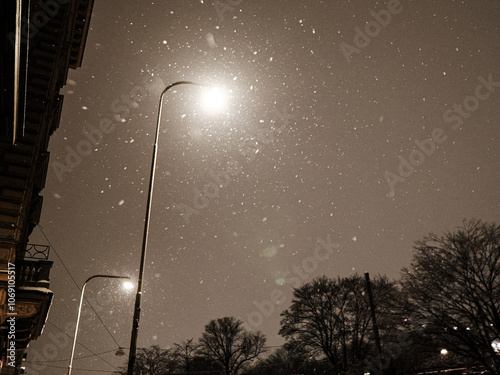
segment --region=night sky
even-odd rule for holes
[[[430,232],[440,234],[462,224],[464,218],[500,222],[498,162],[500,131],[500,0],[457,1],[445,0],[371,2],[329,1],[178,1],[95,0],[82,68],[69,72],[60,127],[50,140],[51,161],[45,189],[41,225],[30,238],[30,243],[51,244],[53,302],[44,334],[28,349],[28,374],[64,374],[70,352],[69,338],[62,340],[61,330],[73,335],[67,324],[75,321],[80,293],[72,278],[80,285],[92,274],[117,274],[137,278],[159,95],[166,85],[182,80],[221,86],[231,96],[223,112],[207,112],[200,107],[202,88],[182,84],[167,92],[164,100],[138,346],[169,346],[190,338],[198,339],[209,320],[232,315],[266,334],[270,346],[281,345],[279,313],[290,306],[293,287],[322,275],[335,277],[367,272],[399,278],[401,268],[411,263],[413,242]],[[135,292],[123,292],[116,280],[97,279],[88,284],[86,294],[112,336],[86,304],[78,341],[111,364],[107,364],[79,345],[75,356],[91,356],[75,361],[73,374],[89,374],[87,368],[106,375],[125,362],[125,357],[115,357],[114,349],[129,346]],[[268,303],[279,294],[282,304]],[[33,367],[33,360],[51,361]]]

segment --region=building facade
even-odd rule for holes
[[[1,0],[0,5],[0,25],[2,37],[0,43],[0,235],[0,374],[21,374],[22,361],[29,342],[39,337],[47,319],[53,295],[49,287],[49,275],[52,263],[49,259],[49,247],[29,244],[29,236],[40,220],[43,198],[40,194],[45,184],[49,162],[48,146],[50,137],[59,126],[64,97],[58,92],[66,84],[69,68],[75,69],[81,66],[94,0]]]

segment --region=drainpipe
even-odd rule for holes
[[[30,26],[26,25],[28,34],[26,37],[26,58],[24,70],[24,90],[21,90],[21,83],[20,79],[21,75],[21,60],[22,56],[21,52],[22,42],[22,17],[23,11],[22,0],[17,0],[16,7],[16,21],[14,54],[14,102],[13,131],[12,144],[15,144],[18,128],[22,128],[22,135],[24,135],[24,128],[23,124],[25,116],[26,106],[27,83],[28,65],[28,58],[29,38]],[[30,1],[28,1],[27,10],[27,17],[28,23],[30,18]],[[20,105],[23,104],[23,117],[19,116]],[[20,93],[24,91],[24,100],[20,103]]]

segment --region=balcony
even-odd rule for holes
[[[17,282],[20,287],[32,287],[49,288],[49,275],[53,262],[48,260],[50,248],[49,246],[42,245],[28,244],[25,252],[25,256],[23,260],[17,264]]]

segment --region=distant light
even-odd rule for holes
[[[447,355],[448,353],[447,349],[443,349],[439,352],[443,355]]]
[[[202,101],[201,103],[204,109],[213,112],[220,112],[226,107],[227,103],[227,92],[219,88],[215,87],[208,87],[203,89],[202,97]]]
[[[495,352],[500,354],[500,339],[495,339],[491,344],[492,347]]]
[[[125,281],[123,284],[123,288],[126,290],[132,290],[134,288],[134,284],[130,281]]]

